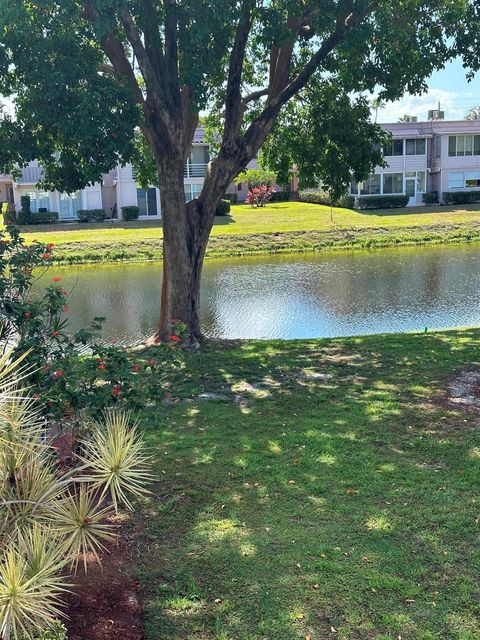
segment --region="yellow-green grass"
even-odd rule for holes
[[[244,205],[233,206],[230,217],[216,218],[206,256],[220,256],[293,251],[321,250],[329,248],[366,247],[433,242],[452,242],[480,240],[480,211],[478,207],[427,207],[361,212],[306,203],[293,202],[289,203],[272,203],[261,209],[253,209]],[[35,240],[54,243],[57,248],[55,255],[58,260],[73,263],[104,261],[124,261],[160,259],[163,230],[159,220],[128,222],[107,222],[99,224],[64,224],[26,227],[23,232],[28,242]]]
[[[391,335],[328,340],[215,343],[187,356],[187,366],[171,384],[171,404],[152,403],[141,418],[149,437],[157,482],[137,522],[138,573],[143,587],[146,640],[399,640],[478,640],[480,636],[480,553],[479,536],[480,415],[445,399],[453,375],[480,362],[480,330],[427,334]],[[199,393],[219,394],[218,400],[200,401]]]

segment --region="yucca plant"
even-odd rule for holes
[[[47,437],[47,428],[22,385],[29,372],[20,361],[12,362],[8,350],[0,358],[0,640],[32,640],[46,627],[53,628],[61,610],[62,596],[67,588],[67,569],[76,570],[82,556],[85,571],[88,567],[87,558],[91,555],[100,563],[100,554],[115,535],[110,516],[122,503],[131,507],[130,495],[141,495],[145,490],[143,484],[148,480],[147,457],[136,426],[130,429],[131,415],[111,412],[105,415],[104,424],[95,425],[78,461],[78,467],[62,473],[56,463],[56,454]]]
[[[132,494],[138,497],[146,493],[145,484],[152,480],[148,465],[149,457],[145,451],[145,446],[138,429],[138,423],[131,424],[131,414],[127,412],[120,412],[113,410],[106,410],[103,415],[103,424],[96,425],[90,438],[85,441],[85,452],[81,459],[89,473],[82,477],[82,481],[90,481],[101,490],[102,499],[109,492],[116,512],[121,504],[133,508],[127,494]]]

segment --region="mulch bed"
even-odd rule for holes
[[[143,631],[142,610],[139,600],[139,585],[132,574],[132,565],[127,542],[120,537],[102,557],[102,568],[92,558],[86,575],[83,570],[83,566],[79,564],[78,572],[73,581],[72,593],[67,598],[67,619],[65,623],[67,627],[69,640],[144,640]]]

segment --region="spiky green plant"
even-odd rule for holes
[[[120,412],[112,409],[105,412],[103,424],[95,426],[91,438],[85,442],[85,452],[81,459],[88,471],[86,475],[82,477],[82,481],[91,481],[100,489],[102,499],[109,492],[116,512],[118,511],[120,503],[132,509],[128,494],[132,494],[138,497],[148,492],[144,485],[152,480],[148,467],[149,457],[147,453],[136,422],[131,426],[131,416],[129,412]]]
[[[100,553],[115,536],[109,517],[113,510],[106,494],[110,494],[117,510],[119,501],[129,504],[128,494],[140,495],[144,490],[141,484],[147,479],[146,456],[136,429],[129,431],[130,416],[117,413],[106,414],[104,425],[95,427],[91,439],[85,447],[80,467],[60,474],[56,461],[55,451],[46,440],[47,431],[32,400],[21,386],[29,373],[20,361],[12,362],[9,353],[5,352],[0,357],[0,640],[33,640],[47,628],[55,628],[61,609],[63,595],[67,587],[66,566],[76,569],[82,556],[85,570],[89,553],[100,563]]]

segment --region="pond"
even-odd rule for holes
[[[367,251],[356,251],[214,260],[205,263],[202,291],[202,325],[207,336],[218,338],[314,338],[410,331],[480,325],[480,247],[472,245],[433,246]],[[65,288],[72,291],[70,303],[73,328],[88,325],[94,316],[106,316],[104,336],[122,341],[138,340],[151,335],[158,315],[162,265],[156,263],[118,265],[100,265],[53,268],[48,276],[60,275]]]

